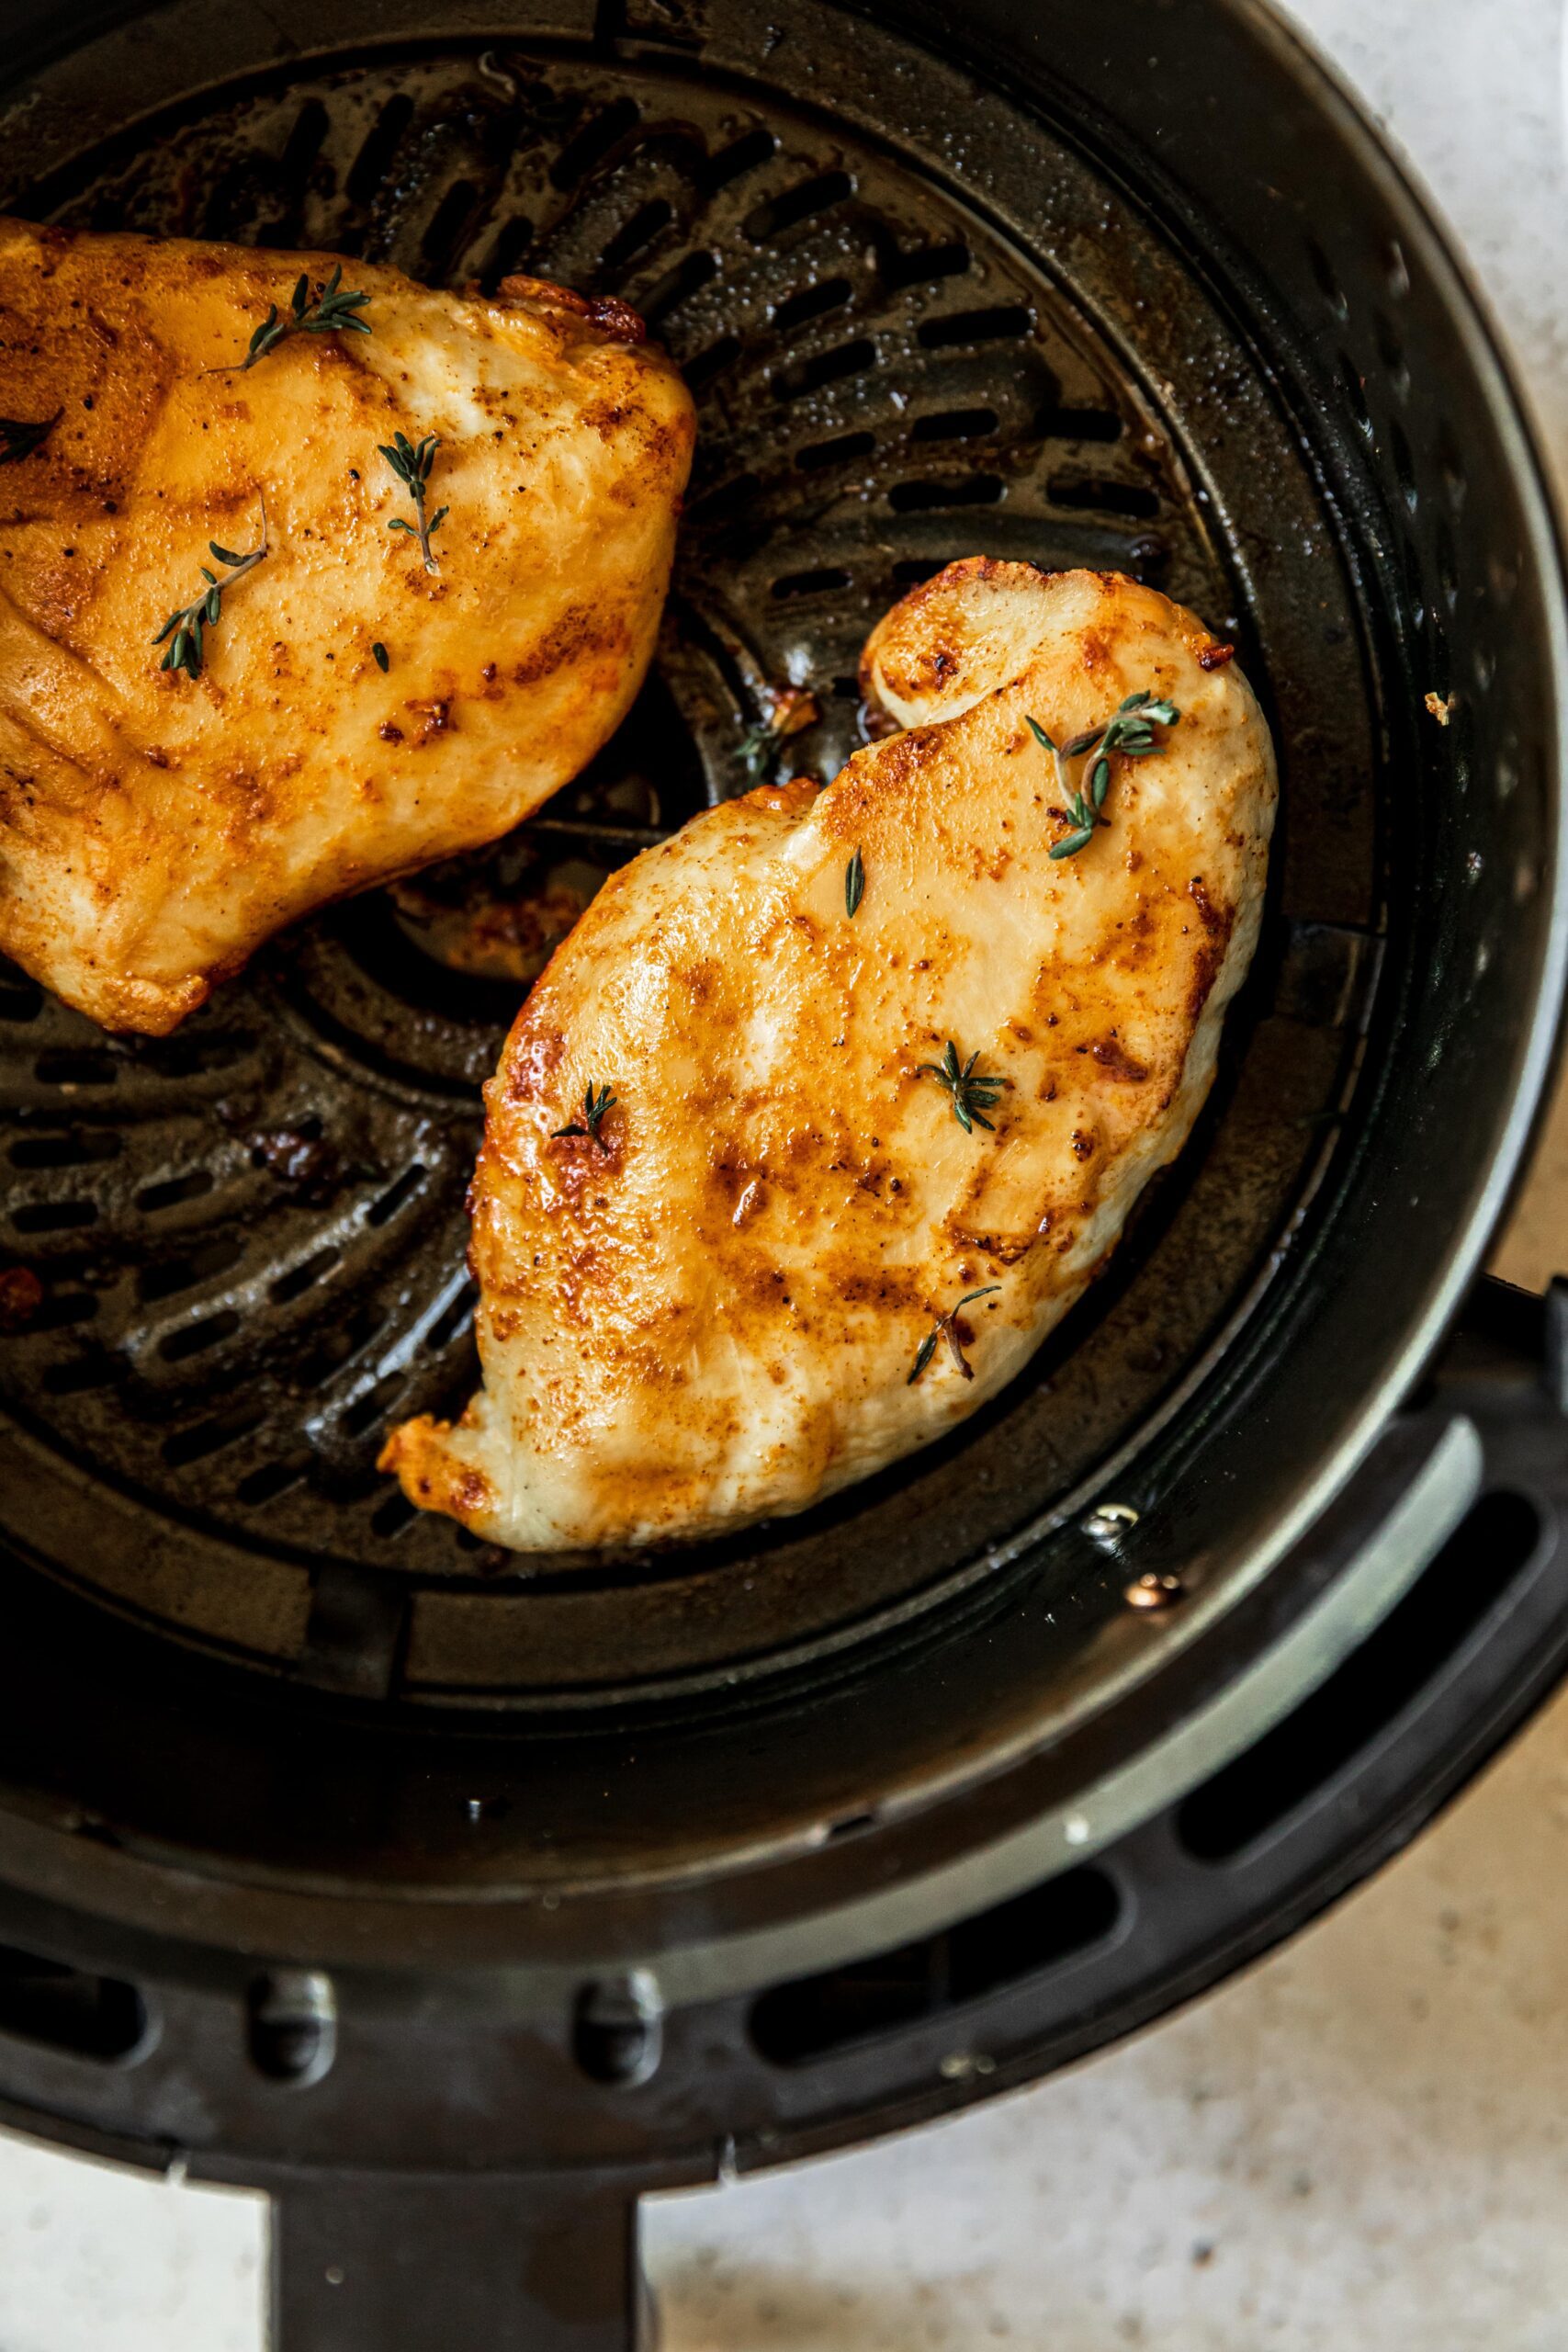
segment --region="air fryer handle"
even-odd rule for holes
[[[640,2324],[645,2298],[637,2258],[636,2202],[623,2189],[564,2177],[548,2184],[481,2175],[468,2179],[331,2175],[305,2177],[275,2194],[272,2210],[270,2352],[649,2352],[652,2332]]]

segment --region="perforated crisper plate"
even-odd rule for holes
[[[1268,1272],[1326,1146],[1375,962],[1371,779],[1356,625],[1308,469],[1250,352],[1130,202],[1038,119],[1013,113],[996,186],[962,192],[937,158],[861,142],[780,85],[582,51],[441,49],[277,71],[186,100],[7,198],[34,218],[342,250],[451,284],[519,268],[632,302],[684,368],[700,404],[698,462],[656,676],[603,761],[503,853],[507,886],[589,877],[752,778],[738,755],[779,686],[811,686],[824,716],[783,755],[783,772],[829,775],[861,739],[854,662],[868,626],[907,585],[965,552],[1124,569],[1167,588],[1238,639],[1261,691],[1279,682],[1289,795],[1268,942],[1199,1142],[1146,1209],[1113,1272],[1024,1379],[959,1438],[811,1515],[728,1544],[625,1561],[514,1561],[409,1508],[373,1465],[392,1419],[458,1408],[475,1378],[463,1196],[479,1135],[479,1097],[520,988],[450,969],[389,893],[346,904],[276,943],[171,1039],[107,1038],[12,970],[0,986],[7,1227],[0,1257],[41,1277],[43,1303],[5,1343],[0,1514],[18,1544],[65,1577],[187,1636],[353,1692],[566,1705],[619,1687],[748,1669],[919,1606],[1015,1544],[1167,1405]],[[1014,221],[1053,221],[1050,252],[1030,251]]]

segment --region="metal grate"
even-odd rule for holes
[[[107,1039],[12,971],[0,976],[0,1084],[7,1112],[5,1257],[39,1276],[43,1297],[6,1348],[5,1392],[24,1424],[167,1518],[301,1571],[473,1582],[506,1577],[513,1564],[447,1523],[414,1514],[373,1467],[392,1419],[459,1406],[475,1378],[462,1199],[479,1132],[479,1089],[521,989],[451,953],[446,915],[488,896],[540,909],[586,898],[605,872],[704,804],[757,781],[740,755],[783,686],[810,687],[822,715],[780,753],[785,771],[829,775],[863,737],[854,667],[869,621],[909,584],[976,548],[1047,564],[1123,568],[1165,587],[1244,639],[1249,626],[1210,502],[1137,373],[1044,265],[908,164],[772,100],[764,112],[711,79],[621,63],[488,52],[373,62],[207,97],[148,134],[124,135],[14,203],[71,223],[319,246],[392,261],[433,281],[492,283],[513,267],[630,301],[683,365],[700,403],[700,450],[656,676],[595,769],[496,853],[336,910],[275,945],[171,1040]],[[1336,1034],[1280,1114],[1287,1136],[1228,1247],[1156,1340],[1134,1329],[1120,1343],[1136,1399],[1169,1384],[1186,1335],[1212,1330],[1268,1236],[1341,1068]],[[188,1631],[284,1659],[325,1681],[363,1676],[363,1623],[338,1641],[308,1589],[233,1611],[233,1568],[206,1576],[198,1602],[130,1574],[109,1589]],[[456,1665],[449,1618],[431,1613],[411,1645],[389,1601],[378,1676],[507,1689],[520,1669],[504,1657],[484,1671],[483,1594]],[[1338,992],[1321,1025],[1342,1033],[1367,970],[1355,928],[1308,943],[1308,976],[1326,960]],[[1058,1485],[1104,1448],[1112,1406],[1060,1416]]]

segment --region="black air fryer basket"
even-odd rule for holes
[[[1556,1537],[1568,1480],[1559,1308],[1474,1286],[1546,1080],[1563,980],[1561,560],[1535,458],[1486,326],[1422,205],[1356,109],[1275,18],[1247,0],[974,0],[961,14],[802,0],[242,0],[98,6],[9,0],[0,200],[28,218],[336,249],[452,284],[523,268],[641,310],[698,396],[700,450],[656,675],[596,768],[482,865],[345,904],[275,944],[170,1039],[107,1038],[9,968],[0,978],[6,1265],[24,1265],[0,1366],[0,2113],[60,2141],[275,2191],[276,2332],[287,2352],[626,2346],[637,2194],[818,2149],[1019,2082],[1158,2011],[1292,1926],[1405,1838],[1559,1675],[1568,1578]],[[970,551],[1133,571],[1233,637],[1278,732],[1284,787],[1263,944],[1200,1130],[1100,1283],[1020,1382],[948,1442],[804,1517],[694,1549],[523,1564],[409,1508],[373,1465],[391,1420],[459,1404],[474,1378],[462,1201],[488,1073],[519,989],[443,961],[443,910],[593,879],[758,772],[758,727],[784,684],[812,686],[822,714],[786,763],[827,776],[861,738],[854,662],[869,624],[910,583]]]

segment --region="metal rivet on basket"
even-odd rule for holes
[[[1140,1512],[1131,1506],[1116,1502],[1108,1502],[1096,1507],[1082,1521],[1083,1532],[1097,1543],[1106,1546],[1113,1546],[1139,1521]]]

